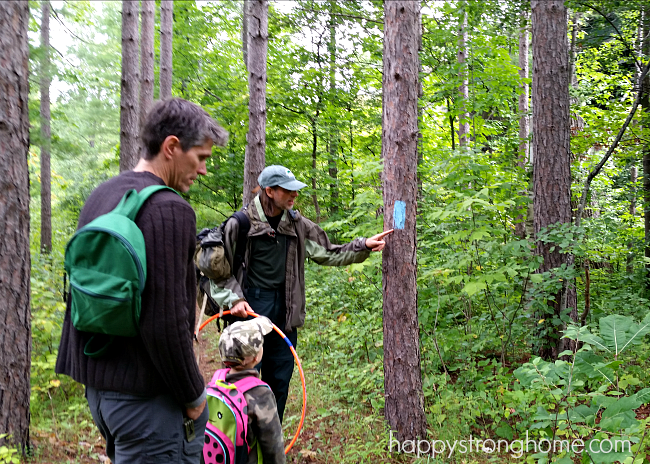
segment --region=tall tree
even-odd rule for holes
[[[141,0],[141,42],[140,46],[141,50],[140,55],[141,67],[139,121],[139,127],[143,127],[146,116],[153,104],[154,84],[154,37],[155,15],[155,0]]]
[[[242,5],[242,52],[244,64],[245,68],[248,69],[248,16],[249,0],[243,0]]]
[[[533,187],[534,231],[537,237],[541,230],[572,222],[570,156],[569,55],[567,35],[567,10],[563,0],[532,0],[533,82],[532,88],[533,98]],[[559,353],[558,332],[561,328],[557,323],[565,306],[572,306],[571,317],[577,320],[575,305],[566,294],[569,289],[566,285],[548,300],[549,314],[540,315],[544,322],[538,326],[542,329],[540,355],[547,358],[554,357]],[[538,241],[537,252],[544,258],[540,272],[552,271],[567,263],[567,254],[561,254],[560,247],[553,243]]]
[[[50,7],[49,1],[42,1],[41,38],[42,57],[40,79],[40,89],[41,99],[40,103],[41,123],[41,227],[40,248],[45,253],[50,253],[52,248],[51,194],[51,179],[50,156],[51,140],[50,117],[50,85],[51,81],[50,70],[50,54],[49,31]]]
[[[337,157],[339,141],[338,126],[335,113],[331,111],[329,115],[328,146],[328,171],[330,179],[330,184],[329,188],[331,205],[330,210],[331,215],[337,215],[339,210],[339,200],[338,177]],[[329,32],[330,34],[328,42],[329,68],[329,94],[330,104],[337,104],[336,77],[336,28],[335,1],[329,0]]]
[[[417,274],[416,250],[418,90],[419,1],[392,1],[385,2],[384,34],[382,155],[384,164],[383,179],[384,215],[385,229],[394,226],[395,231],[383,252],[383,303],[385,414],[390,427],[397,431],[400,440],[426,436],[426,419],[424,411],[420,360],[416,278]]]
[[[267,69],[268,27],[268,0],[249,0],[249,4],[247,20],[248,36],[248,54],[249,106],[249,125],[245,155],[244,179],[243,188],[243,204],[249,203],[254,197],[253,191],[257,186],[257,178],[265,166],[266,130],[266,91]]]
[[[122,66],[121,89],[120,118],[120,172],[132,169],[136,164],[139,157],[139,108],[138,91],[140,83],[139,62],[138,18],[139,2],[135,1],[123,0],[122,5]]]
[[[517,160],[517,164],[521,170],[525,169],[525,165],[529,158],[529,146],[530,124],[528,112],[529,110],[529,84],[525,81],[529,76],[529,20],[530,14],[526,0],[522,1],[520,16],[519,41],[518,57],[519,67],[519,75],[522,80],[518,101],[519,123],[519,151]],[[515,227],[515,235],[521,238],[525,237],[525,222],[526,218],[522,215],[518,215]]]
[[[173,67],[172,56],[173,34],[173,0],[162,0],[160,6],[160,73],[159,77],[160,85],[159,99],[164,100],[171,98],[172,82],[172,71]]]
[[[643,146],[643,155],[642,159],[643,171],[644,218],[645,240],[644,254],[646,259],[650,259],[650,142],[646,141]],[[646,130],[650,124],[650,74],[646,74],[645,78],[642,83],[643,89],[641,100],[642,114],[642,120]],[[643,25],[643,32],[642,36],[645,40],[642,44],[642,52],[646,57],[650,56],[650,6],[646,5],[642,12],[641,16]],[[646,288],[650,291],[650,262],[646,260]]]
[[[0,162],[0,224],[2,239],[0,243],[0,336],[0,419],[0,431],[11,434],[11,441],[25,450],[29,443],[30,403],[30,363],[31,349],[30,308],[29,177],[27,160],[29,144],[28,71],[29,47],[28,42],[29,2],[0,2],[0,47],[3,57],[0,70]]]
[[[518,60],[519,66],[519,75],[522,80],[518,102],[519,120],[519,150],[518,163],[519,167],[523,169],[529,158],[529,145],[530,125],[528,113],[529,109],[529,86],[526,81],[529,77],[529,24],[530,12],[526,5],[523,5],[520,15],[519,42]]]
[[[464,146],[468,144],[470,129],[469,119],[470,119],[467,107],[469,98],[469,86],[467,61],[468,51],[468,6],[465,0],[462,0],[459,5],[460,11],[460,19],[458,39],[458,48],[457,57],[459,69],[459,76],[461,83],[459,88],[461,113],[459,117],[459,145]]]

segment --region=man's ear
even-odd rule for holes
[[[264,188],[265,192],[269,198],[274,198],[273,194],[274,190],[272,187],[266,187]]]
[[[161,152],[165,159],[171,159],[176,149],[181,149],[180,140],[175,135],[170,135],[166,137],[161,146]]]

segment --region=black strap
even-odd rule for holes
[[[250,229],[250,221],[248,217],[242,210],[236,212],[231,216],[237,221],[239,225],[237,241],[233,258],[233,263],[234,267],[233,271],[233,275],[235,275],[240,267],[245,267],[245,261],[244,263],[248,232]]]

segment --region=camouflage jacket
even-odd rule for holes
[[[366,238],[358,238],[344,245],[333,245],[323,229],[294,210],[284,210],[276,233],[287,235],[287,251],[285,281],[286,306],[287,312],[284,330],[289,333],[293,328],[303,326],[305,318],[305,297],[304,262],[308,258],[320,265],[341,266],[364,261],[370,253],[365,244]],[[222,307],[228,309],[244,298],[243,287],[243,270],[239,269],[236,275],[218,282],[211,281],[211,297]],[[250,227],[244,261],[245,265],[250,259],[250,238],[270,233],[272,229],[266,218],[258,195],[244,211],[250,220]],[[231,219],[226,223],[223,240],[232,269],[232,248],[236,243],[240,223]]]
[[[263,464],[284,464],[286,460],[284,450],[284,440],[274,395],[270,389],[264,386],[258,386],[244,393],[247,402],[248,416],[249,444],[256,438],[263,456]],[[236,371],[231,369],[226,376],[226,381],[232,383],[246,377],[251,376],[259,377],[259,373],[254,369]],[[253,447],[248,458],[247,464],[258,464],[257,447]]]

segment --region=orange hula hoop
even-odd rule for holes
[[[298,356],[293,345],[283,332],[273,323],[273,328],[283,339],[289,346],[295,361],[298,367],[302,384],[303,401],[301,418],[296,432],[293,438],[284,451],[286,455],[297,440],[303,425],[306,413],[306,407],[307,399],[305,379],[304,374],[299,357]],[[223,315],[227,315],[230,314],[230,310],[226,310],[219,314],[212,316],[202,323],[198,330],[197,335],[207,324]],[[259,315],[251,311],[245,311],[250,316],[259,317]]]

